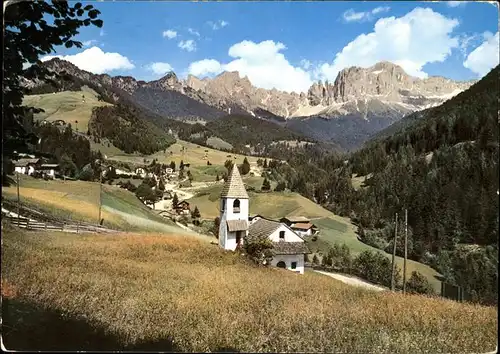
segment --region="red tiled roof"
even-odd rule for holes
[[[296,223],[298,224],[294,224],[290,227],[293,229],[308,230],[314,227],[314,225],[310,223]]]

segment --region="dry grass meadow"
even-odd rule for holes
[[[482,352],[494,350],[497,339],[497,309],[439,299],[385,292],[379,293],[349,286],[328,277],[308,272],[302,276],[281,269],[258,268],[248,263],[238,254],[224,252],[215,246],[194,238],[171,235],[137,234],[105,235],[73,235],[61,233],[25,233],[6,225],[2,237],[2,287],[4,323],[11,330],[2,338],[7,349],[38,349],[69,350],[138,348],[143,350],[212,351],[225,350],[259,352],[290,352],[453,353]]]
[[[89,88],[84,86],[81,91],[66,91],[54,93],[37,95],[28,95],[24,97],[23,104],[43,109],[46,111],[35,115],[35,119],[40,120],[46,120],[50,121],[61,120],[71,124],[74,130],[86,133],[88,128],[88,123],[91,117],[93,107],[106,106],[111,104],[102,101],[98,101],[96,92]],[[86,98],[84,103],[81,96]]]

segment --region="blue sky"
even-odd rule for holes
[[[381,60],[389,60],[402,66],[409,74],[419,77],[438,75],[457,80],[476,79],[498,64],[498,8],[493,3],[398,2],[160,2],[92,2],[101,12],[104,28],[83,28],[78,38],[87,45],[81,49],[57,48],[55,55],[61,56],[85,70],[113,75],[130,75],[143,80],[157,79],[171,68],[182,78],[189,73],[202,77],[216,75],[225,70],[240,72],[240,76],[248,76],[254,85],[265,88],[276,88],[288,91],[305,91],[310,83],[319,79],[333,81],[339,70],[352,65],[368,67]]]

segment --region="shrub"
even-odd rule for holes
[[[413,271],[410,278],[406,283],[406,291],[409,293],[426,294],[431,295],[435,295],[435,292],[432,286],[429,282],[426,277],[425,277],[420,273],[416,271]]]
[[[271,250],[273,247],[272,241],[267,238],[263,239],[255,239],[245,240],[243,245],[246,255],[257,264],[269,265],[272,259],[272,255]]]
[[[391,279],[392,265],[390,260],[384,255],[378,252],[364,251],[357,256],[353,263],[353,270],[356,275],[371,282],[389,287],[391,284]],[[395,278],[395,285],[401,282],[401,273],[396,265]]]

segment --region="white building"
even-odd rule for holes
[[[54,179],[56,171],[59,169],[59,165],[57,164],[41,164],[41,166],[37,169],[42,172],[50,178]]]
[[[303,239],[298,235],[288,226],[280,222],[269,220],[259,215],[249,219],[249,198],[238,170],[236,164],[224,185],[221,195],[220,219],[219,234],[219,246],[227,250],[234,250],[246,240],[269,239],[273,244],[271,265],[291,270],[301,274],[304,274],[304,262],[305,254],[310,253]]]
[[[144,168],[138,168],[135,170],[135,174],[141,176],[139,177],[145,178],[146,176],[146,172]]]
[[[35,172],[36,168],[40,164],[40,160],[38,159],[28,159],[24,158],[16,161],[13,161],[14,165],[14,171],[18,173],[23,174],[31,175]]]
[[[304,273],[305,254],[310,253],[303,239],[288,226],[279,222],[266,219],[261,217],[252,222],[249,227],[248,240],[266,238],[271,240],[273,244],[273,258],[271,262],[272,266],[283,268],[302,274]]]
[[[219,245],[226,250],[235,250],[238,244],[242,244],[243,239],[248,233],[249,198],[238,170],[237,166],[234,166],[232,171],[227,180],[221,192],[220,217],[219,236]]]

